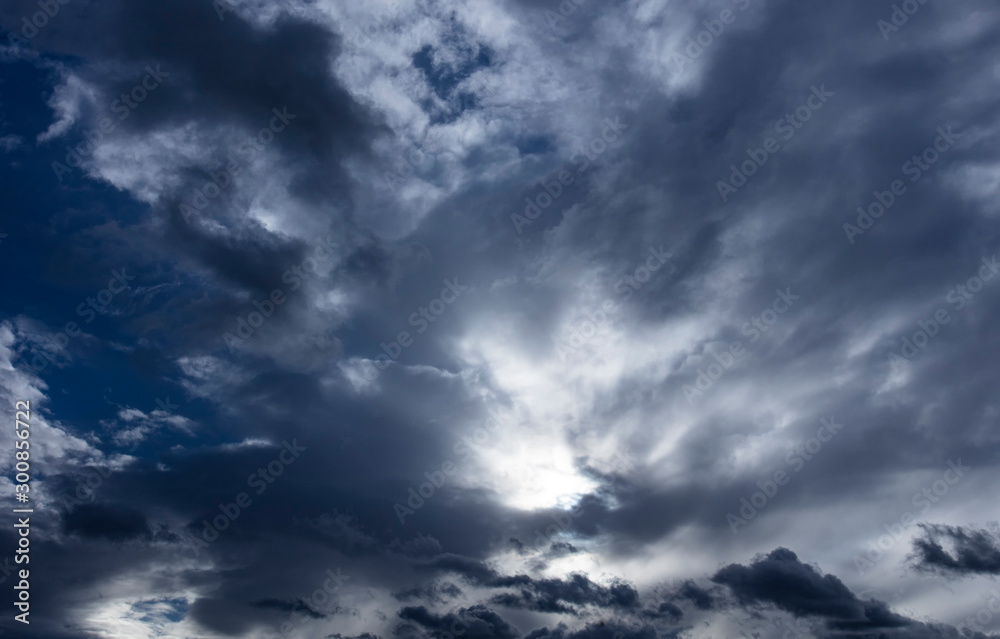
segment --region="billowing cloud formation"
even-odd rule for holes
[[[181,0],[169,3],[12,0],[2,4],[0,145],[7,187],[0,254],[12,277],[0,308],[0,389],[8,406],[31,401],[33,629],[49,638],[501,636],[569,639],[671,636],[957,637],[959,632],[996,633],[986,578],[996,574],[996,536],[975,523],[1000,519],[995,493],[1000,247],[997,243],[1000,105],[995,86],[1000,14],[995,2],[804,3],[788,0],[570,2]],[[1,485],[14,495],[14,431],[0,433]]]
[[[955,637],[962,636],[955,628],[938,624],[926,624],[893,613],[884,602],[871,599],[863,602],[834,575],[824,575],[811,566],[801,563],[795,553],[785,548],[779,548],[764,556],[758,557],[748,566],[732,564],[723,568],[712,577],[712,581],[729,587],[740,605],[749,607],[770,604],[795,616],[819,622],[820,634],[827,637],[866,637],[875,632],[884,637]],[[972,633],[981,637],[982,633]]]
[[[712,577],[712,581],[729,587],[742,604],[770,603],[797,616],[813,616],[828,619],[832,628],[864,631],[892,629],[907,625],[909,621],[892,613],[880,602],[862,602],[834,575],[823,575],[810,566],[801,563],[795,553],[780,547],[766,556],[754,561],[749,567],[735,564],[723,568]]]

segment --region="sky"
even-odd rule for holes
[[[974,638],[1000,634],[1000,429],[1000,322],[1000,7],[990,0],[829,2],[782,0],[368,0],[170,0],[6,0],[0,7],[0,259],[5,275],[0,306],[0,392],[8,426],[0,427],[0,580],[3,636],[51,639],[611,639]],[[15,412],[30,404],[29,501],[18,503]],[[31,564],[15,564],[19,512],[28,503]],[[30,618],[13,602],[30,591]]]

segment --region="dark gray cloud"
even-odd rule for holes
[[[957,576],[983,574],[988,575],[1000,574],[1000,536],[993,530],[967,528],[937,524],[920,524],[922,536],[913,541],[913,560],[918,569],[931,572],[939,572]]]
[[[125,541],[131,539],[151,538],[150,525],[141,511],[101,504],[84,504],[63,515],[63,531],[69,534],[77,534],[85,537],[106,539],[113,541]]]
[[[704,610],[709,610],[713,608],[714,601],[710,592],[698,586],[694,581],[687,580],[676,593],[676,597],[689,600],[698,608]],[[668,610],[673,610],[669,607]]]
[[[575,612],[574,606],[595,606],[604,608],[635,609],[639,606],[639,596],[634,587],[627,583],[621,582],[605,587],[595,583],[584,574],[572,574],[566,579],[536,579],[524,574],[504,576],[480,561],[455,555],[442,555],[424,565],[422,569],[461,575],[472,584],[488,588],[511,588],[515,591],[492,596],[491,603],[513,608],[521,608],[543,612]]]
[[[328,616],[313,609],[304,601],[300,600],[263,599],[252,604],[258,608],[277,610],[290,613],[294,611],[298,611],[315,619],[321,619]]]
[[[797,617],[803,617],[819,622],[824,637],[852,637],[871,636],[873,632],[885,637],[958,637],[964,635],[953,626],[919,622],[892,612],[886,603],[874,599],[862,600],[852,592],[834,575],[822,573],[812,566],[800,562],[796,554],[786,548],[779,548],[764,556],[757,557],[749,566],[732,564],[723,568],[712,577],[713,582],[727,586],[742,606],[752,607],[772,605]],[[972,636],[983,637],[982,633],[972,632]]]
[[[609,608],[634,609],[639,605],[638,592],[628,584],[622,583],[606,588],[593,583],[585,575],[575,574],[566,580],[548,579],[531,581],[518,577],[497,579],[493,583],[499,586],[514,586],[520,588],[518,593],[507,593],[495,596],[490,600],[495,604],[515,608],[523,608],[543,612],[574,612],[573,605],[582,606],[591,605]]]
[[[417,634],[411,634],[405,625],[396,631],[403,636],[424,636],[437,638],[460,635],[478,639],[515,639],[521,635],[517,630],[493,611],[483,606],[475,606],[463,609],[454,614],[436,615],[421,606],[416,607],[406,607],[399,611],[399,618],[412,624],[410,628],[419,628]]]
[[[541,4],[234,2],[187,0],[160,5],[72,0],[47,19],[25,50],[3,49],[1,136],[24,140],[6,151],[11,219],[0,249],[11,264],[34,264],[0,308],[0,385],[9,404],[29,396],[39,405],[38,499],[49,508],[37,561],[44,636],[250,636],[281,632],[290,637],[440,637],[465,623],[464,635],[574,639],[752,633],[762,639],[785,636],[787,622],[826,637],[958,637],[954,624],[976,612],[975,580],[950,581],[948,596],[929,596],[939,577],[996,575],[997,535],[977,528],[963,513],[994,519],[998,271],[995,59],[1000,51],[1000,13],[994,3],[895,3],[805,5],[795,0]],[[51,171],[149,71],[170,74],[61,181]],[[88,323],[75,309],[124,265],[137,279]],[[15,0],[0,7],[0,25],[17,33],[40,9],[36,0]],[[295,116],[251,155],[243,145],[271,122],[277,108]],[[891,604],[854,593],[898,591],[905,584],[913,594]],[[910,547],[922,581],[897,574]],[[287,441],[306,448],[290,463],[280,460]],[[56,362],[42,372],[31,367],[38,351]],[[830,418],[843,426],[830,437],[819,427]],[[451,303],[447,281],[468,287]],[[84,333],[64,340],[69,319]],[[350,577],[329,592],[330,574]],[[238,349],[222,338],[242,330]],[[231,161],[239,174],[218,178]]]
[[[607,624],[602,622],[597,624],[591,624],[579,630],[571,631],[564,625],[560,625],[553,629],[543,628],[537,629],[526,635],[524,639],[612,639],[616,637],[627,639],[649,639],[660,636],[655,630],[649,627],[629,627],[613,623]]]
[[[794,553],[782,547],[756,560],[749,566],[734,564],[724,567],[711,578],[713,582],[728,586],[742,604],[770,603],[797,616],[813,616],[827,619],[830,626],[839,629],[865,630],[898,628],[910,624],[908,620],[892,613],[880,602],[862,602],[835,576],[822,574],[811,566],[801,563]]]

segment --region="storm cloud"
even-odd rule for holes
[[[609,639],[700,636],[953,637],[995,634],[989,580],[1000,571],[996,499],[1000,180],[999,8],[992,2],[801,3],[789,0],[550,2],[180,0],[169,3],[12,0],[0,6],[0,152],[5,184],[0,253],[8,272],[0,314],[0,391],[7,406],[31,402],[31,631],[55,638],[246,637]],[[13,505],[17,436],[0,430],[0,466]],[[13,557],[15,514],[6,511],[0,542]],[[27,627],[7,615],[0,627],[16,637]],[[15,579],[13,559],[0,567],[4,588]]]

